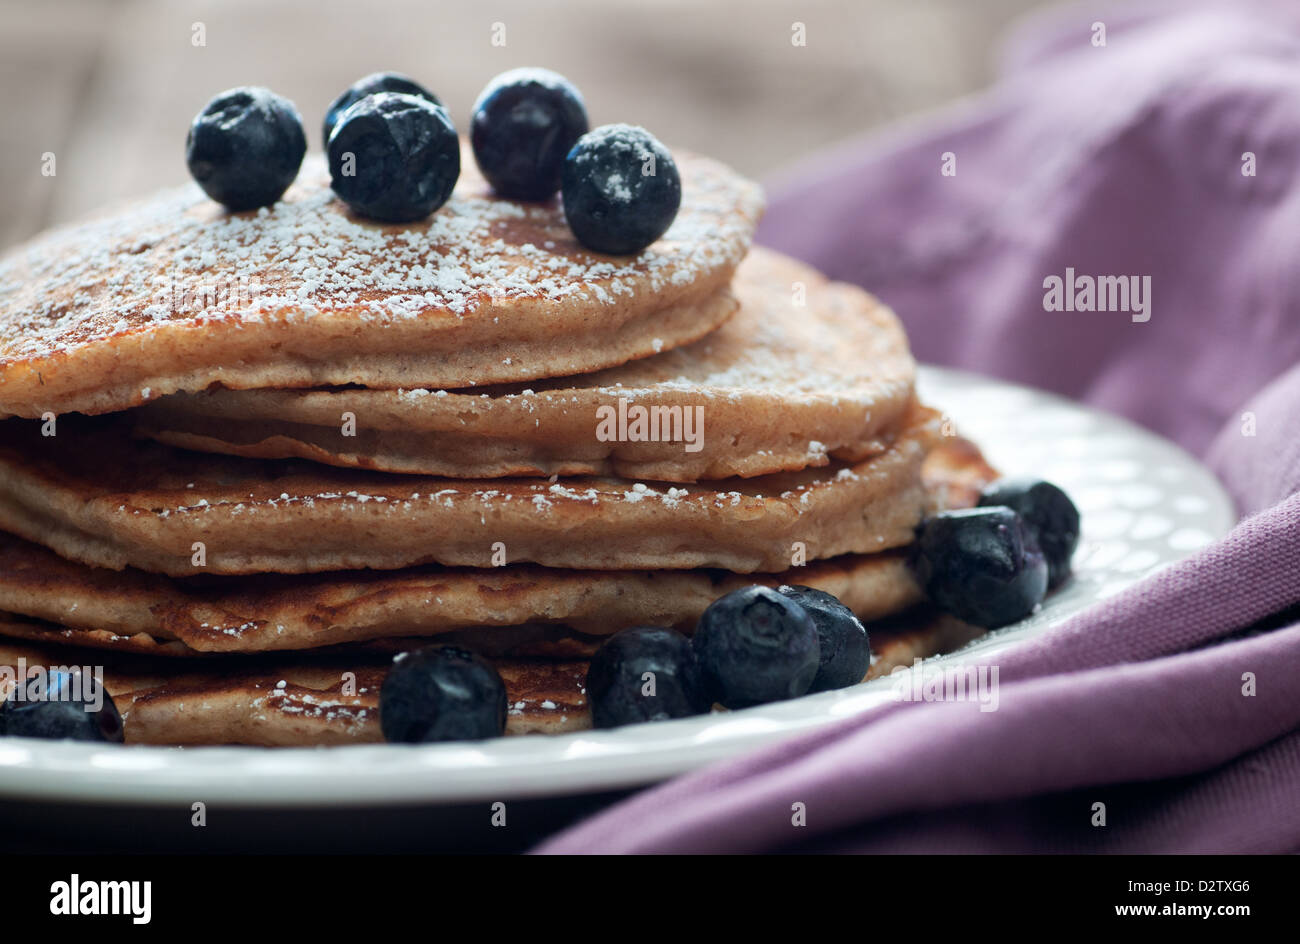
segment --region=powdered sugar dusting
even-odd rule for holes
[[[541,405],[554,409],[623,399],[644,404],[690,396],[692,403],[725,400],[740,404],[755,397],[778,398],[785,404],[819,403],[837,409],[862,411],[864,426],[871,421],[873,407],[907,398],[913,387],[915,367],[903,328],[891,311],[857,289],[825,284],[807,268],[757,247],[739,267],[733,289],[741,304],[733,318],[697,342],[667,350],[661,338],[651,340],[657,355],[581,376],[542,379],[493,389],[490,400],[531,410]],[[422,409],[466,410],[469,396],[460,392],[407,390],[401,396],[410,404],[432,393],[447,399],[440,404],[424,403]],[[799,280],[811,280],[805,307],[790,304],[790,283]],[[819,462],[830,447],[812,440],[807,445],[808,459]],[[379,392],[372,395],[381,399],[391,394]]]
[[[677,511],[731,508],[746,502],[777,501],[807,503],[819,493],[860,478],[851,466],[839,466],[831,473],[812,469],[791,475],[750,479],[730,489],[690,487],[627,481],[611,478],[580,478],[565,482],[502,480],[493,487],[478,487],[469,480],[445,480],[449,485],[431,493],[391,491],[387,494],[354,490],[283,493],[276,497],[262,497],[249,493],[240,495],[236,487],[215,485],[210,497],[189,503],[166,505],[161,503],[120,505],[118,513],[134,517],[157,517],[256,514],[260,511],[300,507],[310,510],[326,504],[351,512],[391,515],[398,519],[426,507],[467,508],[481,516],[510,507],[523,506],[540,515],[549,515],[558,508],[581,506],[596,509],[607,504],[645,505],[648,512],[655,507]]]
[[[275,319],[291,322],[342,312],[364,324],[434,316],[468,318],[489,302],[523,298],[561,301],[575,296],[599,305],[614,305],[638,292],[689,283],[708,272],[735,265],[745,253],[762,204],[759,189],[715,162],[683,154],[676,157],[683,176],[683,206],[667,235],[635,257],[606,257],[585,252],[574,240],[556,200],[539,206],[493,198],[465,151],[461,180],[452,199],[426,222],[385,226],[355,218],[332,194],[322,158],[313,154],[283,201],[253,213],[229,215],[192,185],[162,194],[121,214],[52,232],[0,259],[0,362],[47,357],[80,345],[169,323]]]

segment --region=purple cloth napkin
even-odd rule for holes
[[[1268,4],[1126,6],[1069,8],[1029,22],[1009,46],[1004,77],[989,94],[911,127],[851,144],[800,168],[778,185],[760,239],[884,297],[905,320],[918,357],[1051,389],[1138,420],[1206,458],[1247,516],[1228,537],[1000,658],[999,710],[982,713],[975,702],[898,703],[646,791],[547,841],[539,852],[905,851],[910,852],[1299,852],[1300,842],[1300,362],[1300,21]],[[1151,277],[1143,311],[1112,294],[1108,310],[1046,310],[1046,278],[1074,275]],[[1096,21],[1106,23],[1106,46],[1091,44]],[[806,826],[791,825],[795,803],[806,804]],[[1105,805],[1107,826],[1092,825],[1097,803]]]

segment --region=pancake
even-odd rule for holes
[[[20,657],[30,666],[103,666],[105,685],[123,717],[125,738],[128,744],[189,745],[323,746],[381,741],[378,692],[392,655],[372,652],[314,657],[298,654],[275,657],[220,657],[186,662],[121,656],[63,646],[37,645],[0,639],[0,665],[15,666]],[[509,704],[506,735],[578,732],[591,726],[585,698],[586,661],[493,660],[506,685]],[[911,665],[914,659],[952,651],[981,634],[983,630],[920,609],[886,625],[872,627],[873,660],[867,678],[886,676],[894,667]],[[0,615],[0,635],[10,634],[16,618]],[[344,695],[345,673],[354,674],[353,687]]]
[[[235,389],[360,384],[377,388],[457,388],[583,373],[627,362],[698,339],[730,317],[736,305],[726,286],[748,247],[763,204],[759,188],[720,163],[682,152],[675,154],[684,187],[681,210],[666,235],[636,256],[612,257],[584,250],[572,237],[558,200],[529,205],[493,197],[466,144],[460,180],[450,201],[426,221],[388,225],[358,218],[332,195],[323,158],[311,155],[283,200],[268,209],[231,214],[191,184],[77,225],[50,231],[0,257],[0,416],[121,410],[176,391],[198,391],[216,382]]]
[[[368,652],[311,658],[296,656],[240,660],[212,659],[191,663],[118,655],[105,659],[104,653],[63,646],[35,645],[0,639],[0,665],[16,667],[20,657],[30,666],[102,666],[105,686],[122,715],[127,743],[171,745],[239,744],[262,746],[318,746],[383,741],[379,726],[379,690],[392,658],[392,652]],[[507,660],[493,660],[511,699],[506,734],[553,733],[589,726],[583,693],[587,663]],[[0,634],[6,634],[16,618],[0,615]]]
[[[321,572],[364,568],[393,569],[430,563],[462,567],[489,567],[496,563],[534,563],[549,567],[603,570],[719,568],[739,573],[786,571],[798,557],[810,561],[846,554],[875,553],[910,543],[926,503],[919,470],[938,433],[937,413],[914,405],[887,450],[860,462],[686,487],[603,478],[473,480],[434,478],[337,469],[310,463],[205,455],[128,439],[120,418],[62,417],[53,436],[42,436],[43,424],[20,420],[0,422],[0,527],[81,563],[118,570],[127,566],[169,575]]]
[[[362,653],[391,654],[427,645],[458,645],[491,657],[522,660],[563,661],[591,658],[607,636],[582,633],[565,626],[540,624],[449,630],[433,636],[389,636],[300,649],[242,651],[233,649],[204,651],[191,648],[179,640],[158,637],[144,632],[125,635],[102,629],[63,626],[17,614],[4,614],[7,619],[2,632],[10,637],[44,645],[68,646],[111,653],[199,661],[237,655],[243,658],[256,658],[271,654],[301,652],[312,657]]]
[[[196,652],[246,652],[313,648],[398,635],[425,636],[538,623],[563,625],[588,634],[608,634],[630,625],[651,624],[692,628],[704,608],[724,593],[756,582],[755,578],[718,571],[572,571],[523,565],[492,569],[426,567],[396,571],[347,571],[322,574],[240,578],[197,584],[129,569],[121,573],[70,562],[23,540],[0,535],[0,609],[64,625],[83,634],[67,642],[121,649],[128,639],[147,636],[137,651],[152,652],[151,641],[172,642]],[[874,619],[900,610],[922,599],[900,553],[838,557],[774,575],[756,575],[764,584],[803,583],[835,594],[864,619]]]
[[[351,389],[313,390],[214,390],[161,397],[135,412],[137,432],[183,448],[261,458],[302,458],[337,466],[467,478],[537,475],[601,475],[678,482],[753,476],[828,464],[833,459],[857,461],[883,449],[911,399],[915,368],[902,327],[888,309],[857,287],[828,281],[811,268],[773,252],[756,249],[741,263],[733,288],[741,308],[724,326],[693,344],[593,374],[473,392]],[[675,429],[664,430],[663,441],[618,441],[596,435],[602,417],[617,417],[620,410],[630,417],[674,417]],[[703,427],[684,425],[697,416]]]
[[[575,634],[598,638],[628,626],[651,624],[691,631],[705,607],[721,595],[754,582],[803,584],[831,592],[867,623],[892,615],[922,600],[901,552],[841,556],[772,575],[745,576],[718,571],[571,571],[518,564],[489,569],[425,567],[393,571],[347,571],[322,574],[176,579],[131,569],[117,572],[64,560],[43,547],[0,532],[0,609],[60,627],[62,641],[85,646],[171,655],[305,649],[403,636],[451,639],[482,648],[482,638],[491,636],[497,652],[541,656],[590,654],[572,641]],[[971,506],[996,474],[967,441],[949,437],[930,453],[922,467],[922,481],[929,496],[928,511]],[[48,639],[50,630],[31,623],[35,638]],[[560,638],[551,631],[557,626],[573,632]],[[502,642],[507,627],[515,635]]]

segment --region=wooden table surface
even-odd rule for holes
[[[214,93],[233,86],[260,83],[294,99],[303,115],[312,149],[319,148],[319,125],[328,101],[359,76],[382,68],[407,72],[439,94],[462,130],[479,89],[497,72],[520,65],[544,65],[565,73],[584,91],[593,125],[619,121],[642,124],[670,144],[705,151],[756,177],[827,144],[982,87],[993,74],[997,39],[1010,21],[1042,0],[551,0],[495,0],[491,3],[339,0],[0,0],[0,85],[5,111],[0,127],[0,247],[119,199],[187,180],[182,148],[189,120]],[[792,23],[805,23],[807,45],[792,44]],[[54,153],[56,176],[42,176],[42,155]],[[193,41],[201,22],[205,45]]]

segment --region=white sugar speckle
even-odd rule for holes
[[[465,173],[451,199],[427,220],[401,228],[377,225],[354,218],[333,196],[322,156],[313,154],[304,163],[298,180],[281,201],[250,214],[225,214],[193,184],[160,194],[124,213],[49,232],[0,258],[0,357],[40,359],[125,333],[151,330],[163,322],[296,322],[347,309],[350,317],[377,325],[427,317],[432,310],[464,317],[486,303],[519,298],[559,301],[576,297],[614,305],[637,284],[652,292],[737,263],[746,251],[763,200],[757,187],[714,163],[682,154],[678,160],[683,176],[683,205],[668,233],[638,255],[614,260],[574,251],[571,233],[557,205],[524,204],[489,196],[476,173]]]

